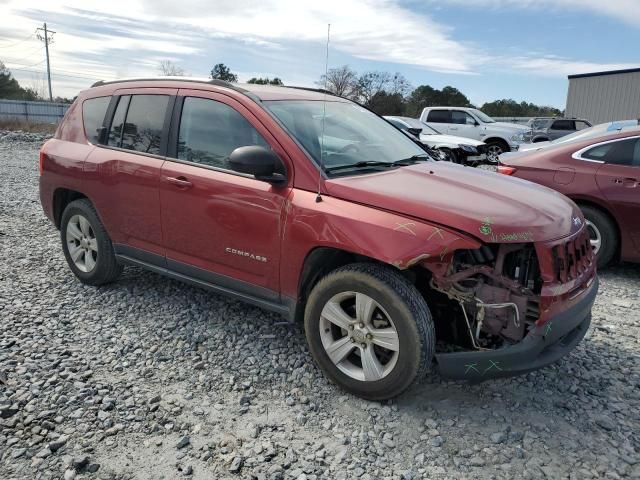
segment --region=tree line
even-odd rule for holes
[[[350,99],[364,105],[380,115],[403,115],[417,118],[425,107],[440,106],[475,107],[466,95],[453,86],[446,86],[440,89],[424,84],[413,89],[410,83],[402,74],[379,71],[357,72],[347,65],[329,69],[326,75],[322,75],[317,83],[320,88],[325,88],[330,92],[342,97]],[[478,108],[490,116],[505,117],[560,116],[564,113],[555,107],[541,106],[526,102],[518,102],[512,99],[502,99],[485,103]],[[237,83],[238,78],[225,64],[216,64],[210,74],[211,78]],[[252,78],[247,83],[283,85],[282,80],[277,77],[273,79],[265,78]]]
[[[380,115],[403,115],[417,118],[425,107],[442,106],[474,107],[469,98],[455,87],[449,86],[438,89],[428,85],[423,85],[413,88],[410,83],[402,74],[379,71],[357,72],[347,65],[331,69],[316,82],[320,88],[325,88],[336,95],[353,100],[369,108]],[[559,116],[564,113],[557,108],[536,105],[524,101],[520,103],[512,99],[501,99],[485,103],[478,108],[491,116],[504,117]],[[34,87],[22,87],[0,60],[0,98],[20,100],[44,100],[44,95]],[[238,77],[229,67],[222,63],[218,63],[210,70],[210,78],[233,82],[238,82]],[[170,76],[182,76],[187,75],[183,69],[168,60],[160,62],[158,70],[161,75]],[[283,86],[284,82],[278,77],[253,77],[246,83]],[[71,103],[70,99],[58,97],[54,101]]]

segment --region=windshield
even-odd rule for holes
[[[481,111],[476,109],[472,109],[472,112],[484,123],[495,123],[495,120],[494,120],[490,117]]]
[[[373,162],[383,165],[397,163],[403,160],[426,156],[426,152],[399,130],[371,112],[353,103],[326,101],[286,100],[288,101],[269,101],[263,102],[267,107],[318,164],[322,164],[324,171],[336,170],[352,172],[364,161],[370,169]],[[322,134],[324,113],[324,138]],[[353,166],[354,170],[348,170],[348,166]]]

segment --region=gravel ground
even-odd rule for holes
[[[348,396],[327,382],[310,359],[300,327],[286,325],[279,316],[134,268],[128,268],[119,282],[99,288],[85,287],[74,278],[64,260],[57,231],[42,214],[37,194],[37,152],[43,137],[0,133],[0,478],[172,479],[177,478],[329,479],[592,478],[640,478],[640,265],[624,265],[601,272],[601,292],[595,307],[593,325],[587,337],[573,353],[555,365],[521,377],[476,385],[443,381],[435,373],[395,401],[379,404]]]

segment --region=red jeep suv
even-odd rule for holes
[[[528,372],[555,361],[578,345],[587,330],[598,285],[593,254],[581,212],[571,200],[545,187],[494,173],[432,160],[421,147],[379,116],[352,102],[321,91],[258,85],[237,85],[214,80],[160,78],[101,82],[80,93],[53,137],[43,146],[40,156],[40,195],[44,211],[60,231],[63,251],[71,270],[84,284],[97,285],[116,280],[124,264],[133,264],[303,321],[311,356],[330,379],[348,391],[369,399],[385,399],[398,395],[435,362],[442,377],[476,381]]]

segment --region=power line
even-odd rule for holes
[[[90,76],[72,75],[59,73],[58,74],[59,70],[55,70],[51,72],[56,76],[61,77],[75,78],[77,79],[98,80],[105,79],[105,77]],[[13,71],[31,72],[32,73],[45,74],[46,72],[42,70],[34,70],[26,68],[15,68],[11,67],[10,69]]]
[[[45,48],[41,46],[40,46],[34,50],[30,51],[30,52],[19,59],[13,59],[9,57],[2,57],[3,60],[12,63],[19,63],[27,59],[32,56],[36,53],[39,52]]]
[[[10,48],[14,46],[22,43],[28,40],[34,36],[35,34],[36,33],[31,33],[29,36],[21,40],[18,40],[18,41],[11,44],[5,45],[0,45],[0,48]]]

